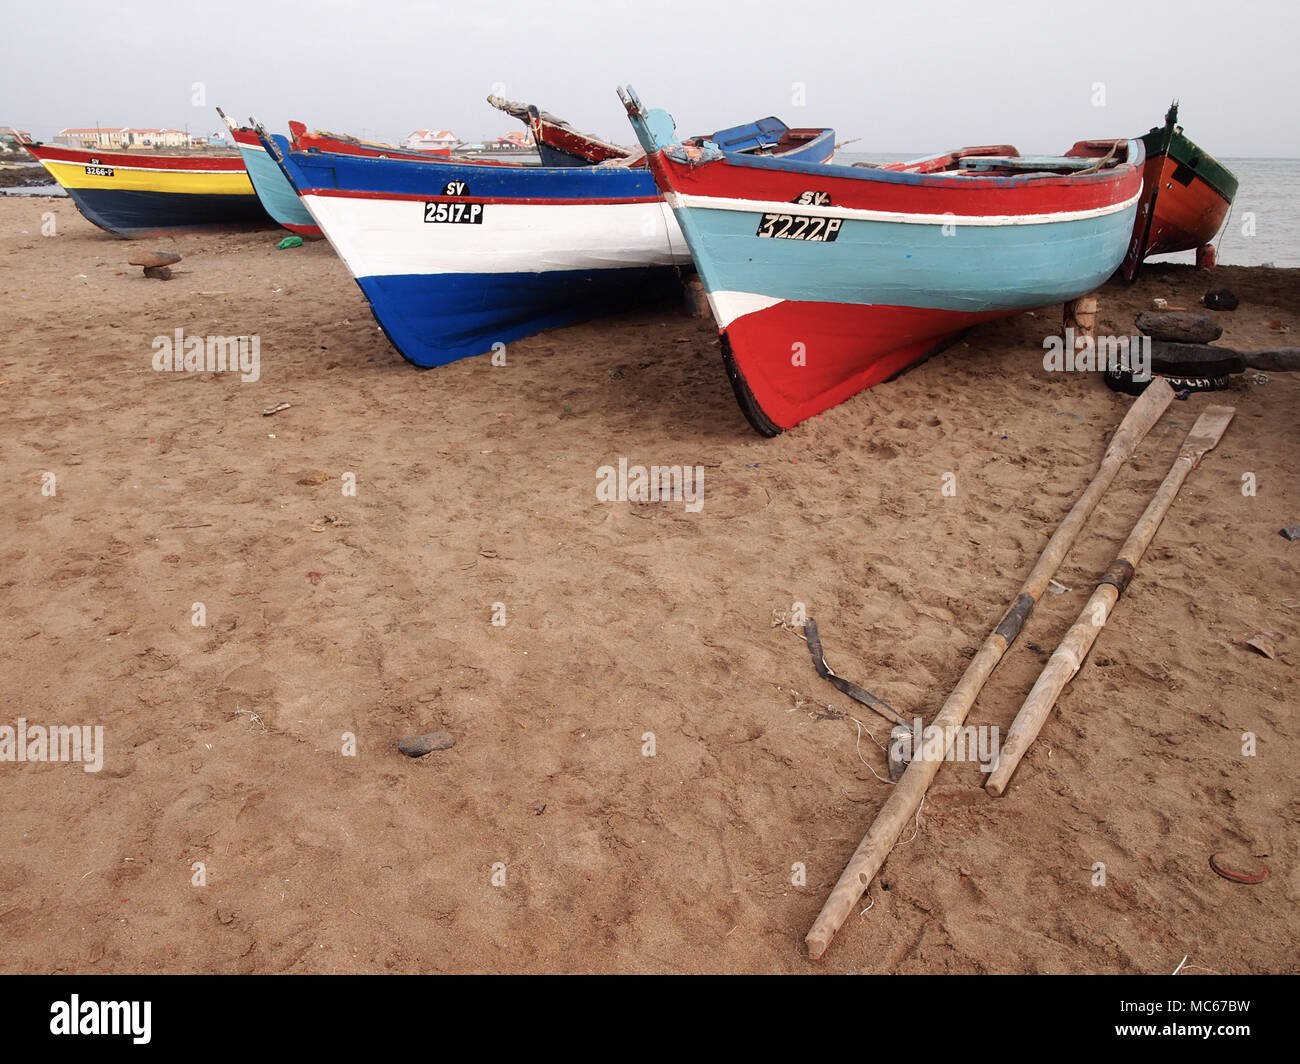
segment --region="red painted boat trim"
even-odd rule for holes
[[[627,158],[629,154],[627,150],[595,140],[582,134],[555,125],[539,119],[532,127],[534,139],[558,150],[587,160],[593,163],[598,163],[613,159]],[[644,167],[645,163],[641,161],[637,165]]]
[[[315,150],[330,153],[373,158],[403,158],[428,161],[434,159],[451,157],[451,148],[424,151],[393,146],[368,144],[320,132],[308,133],[303,123],[291,120],[289,124],[291,146],[294,150],[303,151]]]
[[[950,211],[959,217],[1016,216],[1094,210],[1113,206],[1138,195],[1142,176],[1135,166],[1122,166],[1113,171],[1047,178],[1038,176],[944,178],[930,175],[909,183],[858,179],[788,170],[719,165],[689,166],[659,152],[651,163],[669,172],[668,187],[678,194],[775,202],[795,202],[805,191],[830,191],[832,206],[899,213],[931,214]]]
[[[606,198],[498,198],[491,197],[427,195],[327,188],[309,188],[300,190],[300,196],[308,196],[424,202],[470,203],[512,205],[605,205],[655,203],[660,202],[660,197]]]
[[[138,169],[214,171],[244,172],[246,168],[240,156],[188,156],[144,155],[129,153],[93,151],[82,149],[73,149],[43,145],[24,145],[37,159],[76,165],[87,165],[96,159],[95,165]]]

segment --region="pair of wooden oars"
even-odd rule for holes
[[[1187,437],[1170,472],[1097,589],[1084,612],[1052,658],[1016,718],[987,786],[990,794],[1001,794],[1025,750],[1040,730],[1057,696],[1078,668],[1101,627],[1093,619],[1105,620],[1189,472],[1220,438],[1233,414],[1232,408],[1210,407],[1200,416]],[[1169,405],[1174,392],[1163,378],[1157,378],[1133,404],[1110,442],[1098,472],[1052,536],[1013,604],[986,640],[931,724],[945,735],[945,758],[977,695],[1018,634],[1081,529],[1118,472]],[[846,867],[805,939],[811,959],[821,956],[886,859],[902,830],[914,817],[943,760],[916,756],[909,764]]]

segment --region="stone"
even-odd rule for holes
[[[155,251],[141,250],[134,253],[128,260],[129,264],[150,268],[164,267],[176,264],[182,260],[182,256],[174,253]]]
[[[1164,312],[1144,311],[1136,317],[1136,326],[1140,331],[1156,340],[1201,344],[1207,344],[1221,337],[1224,328],[1209,315],[1201,312]]]
[[[398,742],[397,747],[399,751],[409,757],[416,758],[424,756],[431,752],[448,749],[454,745],[455,739],[451,733],[446,731],[436,731],[425,734],[406,736]]]

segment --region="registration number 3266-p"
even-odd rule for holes
[[[426,202],[424,206],[424,222],[429,223],[483,224],[483,205],[479,203],[443,202]]]
[[[779,213],[766,213],[762,215],[756,234],[758,237],[799,240],[813,242],[835,242],[842,225],[842,219],[818,217]]]

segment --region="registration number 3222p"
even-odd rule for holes
[[[761,218],[756,234],[758,237],[799,240],[813,242],[835,242],[842,225],[842,219],[806,216],[780,213],[764,213]]]
[[[425,202],[424,207],[424,222],[429,223],[483,224],[483,205],[479,203],[441,202]]]

